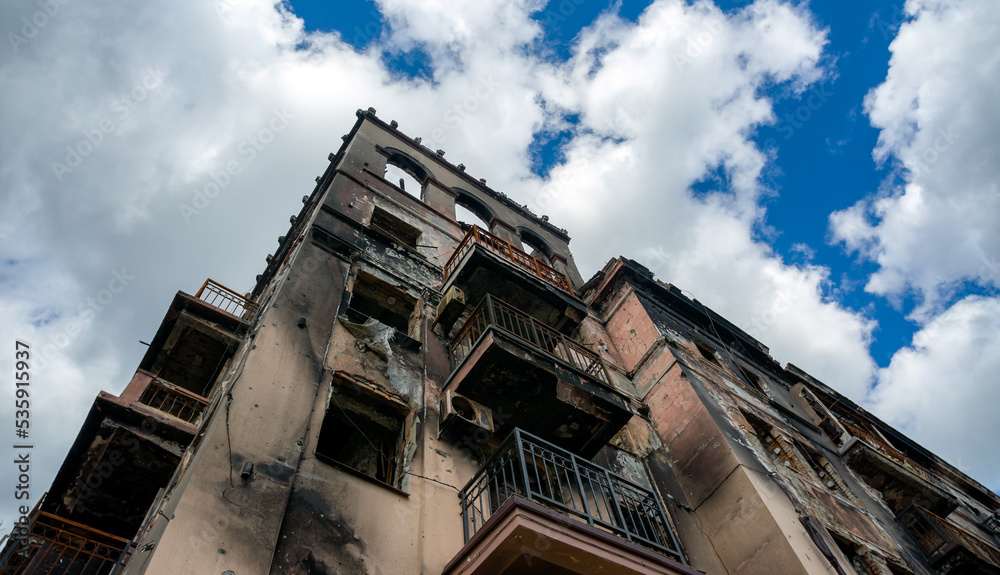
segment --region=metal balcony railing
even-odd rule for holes
[[[45,512],[37,512],[32,520],[27,534],[13,536],[7,548],[7,554],[0,561],[0,575],[115,575],[124,564],[132,542],[127,540]]]
[[[933,563],[957,547],[962,547],[989,564],[1000,567],[1000,550],[989,542],[916,505],[912,505],[897,517],[907,530],[924,550]]]
[[[158,378],[154,378],[140,396],[139,402],[193,424],[197,425],[204,410],[208,404],[208,400],[184,389],[164,381]]]
[[[906,454],[891,445],[877,433],[863,424],[856,423],[845,417],[841,417],[838,422],[851,435],[858,438],[873,449],[880,452],[902,466],[908,471],[930,483],[934,483],[929,473],[920,465],[908,458]]]
[[[683,562],[677,542],[658,499],[653,492],[527,433],[516,428],[460,493],[466,543],[512,495],[517,495],[669,557]]]
[[[574,368],[611,387],[610,378],[599,355],[521,311],[491,296],[487,295],[466,321],[451,342],[451,349],[453,368],[458,366],[471,351],[485,331],[492,326],[498,328],[526,342]]]
[[[482,246],[497,255],[520,268],[561,289],[572,295],[574,293],[567,277],[547,264],[535,258],[509,242],[487,231],[481,229],[473,225],[444,267],[444,276],[445,280],[453,274],[464,256],[477,245]]]
[[[195,297],[205,302],[242,319],[249,319],[256,309],[256,304],[248,298],[221,284],[209,278],[204,283],[198,291]]]

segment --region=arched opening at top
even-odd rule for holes
[[[408,172],[397,166],[392,164],[387,164],[384,179],[389,182],[397,186],[410,195],[419,198],[421,197],[422,184]]]
[[[475,225],[484,230],[489,231],[489,225],[475,213],[464,206],[460,204],[456,204],[456,220],[465,227]]]
[[[409,194],[419,199],[424,185],[430,176],[429,171],[415,159],[401,151],[391,148],[386,148],[388,155],[384,179],[399,187]]]
[[[527,228],[518,227],[517,231],[520,236],[523,250],[536,258],[543,261],[548,262],[554,251],[549,245],[536,234]]]
[[[456,200],[456,219],[461,223],[467,225],[475,225],[489,232],[490,228],[489,222],[494,218],[491,211],[481,202],[469,193],[456,187],[454,190],[458,193]]]

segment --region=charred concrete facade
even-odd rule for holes
[[[1000,574],[1000,497],[793,365],[777,365],[763,344],[629,258],[616,258],[586,282],[573,261],[567,233],[508,198],[380,119],[364,110],[298,213],[250,294],[240,295],[210,280],[193,296],[178,292],[132,380],[120,397],[101,392],[47,496],[9,540],[0,557],[0,574],[420,574],[424,575],[607,574]],[[388,165],[407,173],[420,189],[405,190],[385,177]],[[465,207],[481,220],[479,227],[459,223],[455,206]]]

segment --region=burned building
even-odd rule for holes
[[[0,555],[0,574],[352,574],[499,575],[532,574],[993,574],[1000,573],[1000,497],[797,367],[775,363],[764,344],[632,260],[618,257],[585,281],[573,260],[568,233],[467,173],[369,111],[363,111],[297,214],[250,294],[241,295],[209,279],[195,295],[177,293],[136,373],[120,397],[101,392],[49,491]],[[459,223],[458,206],[477,216],[477,225]],[[386,175],[390,166],[411,182],[407,186]]]

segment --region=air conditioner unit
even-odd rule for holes
[[[485,431],[491,435],[494,430],[493,414],[491,409],[451,390],[446,390],[441,405],[441,421],[440,432],[448,429],[461,434],[470,434]]]

